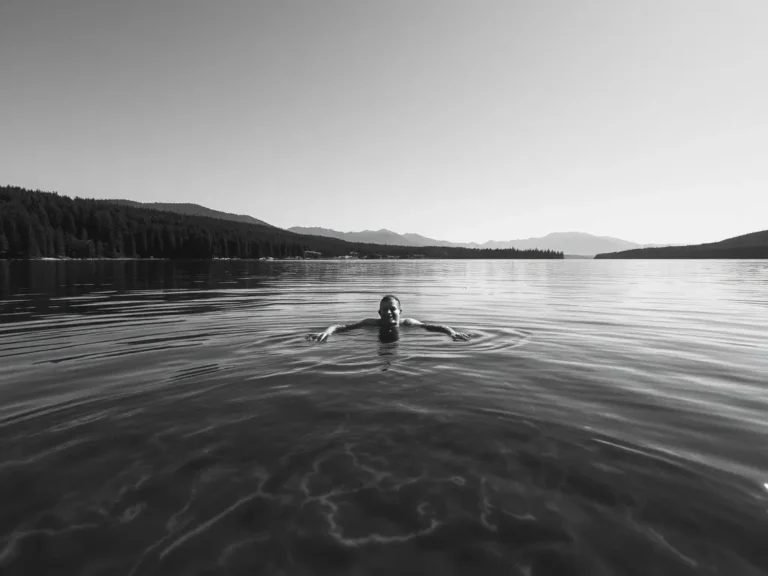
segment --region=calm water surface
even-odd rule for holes
[[[0,568],[3,575],[329,574],[682,575],[691,574],[768,575],[768,261],[565,261],[71,262],[0,263]],[[401,297],[405,316],[445,323],[475,336],[467,343],[416,328],[402,329],[398,340],[383,342],[375,328],[337,334],[321,345],[305,338],[331,324],[375,316],[379,298],[389,292]]]

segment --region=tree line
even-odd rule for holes
[[[324,257],[346,256],[353,252],[360,257],[492,258],[563,258],[563,253],[545,250],[486,249],[390,246],[347,242],[333,238],[300,235],[277,228],[204,216],[191,216],[104,200],[72,198],[53,192],[34,191],[12,186],[0,187],[0,259],[27,259],[47,257],[94,258],[151,258],[185,259],[238,258],[244,259],[304,257],[306,252],[318,252]]]
[[[718,247],[694,246],[637,249],[626,251],[596,255],[594,259],[768,259],[768,245]]]

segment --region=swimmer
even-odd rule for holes
[[[399,298],[389,294],[381,299],[378,313],[380,318],[368,318],[354,323],[329,326],[323,333],[309,335],[309,339],[322,342],[335,332],[345,331],[365,326],[379,326],[382,331],[394,331],[400,326],[417,326],[430,331],[441,332],[450,336],[455,340],[470,340],[470,334],[458,332],[447,326],[422,322],[411,318],[401,318],[402,309]]]

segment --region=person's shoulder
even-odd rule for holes
[[[410,326],[416,326],[423,325],[421,324],[423,323],[416,319],[410,318],[405,318],[400,321],[401,325]]]
[[[380,323],[380,320],[377,318],[365,318],[358,323],[361,325],[377,325],[377,327]]]

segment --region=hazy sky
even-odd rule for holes
[[[75,196],[198,203],[211,208],[250,215],[278,226],[322,226],[344,231],[385,228],[454,241],[508,240],[561,231],[581,231],[641,242],[708,242],[768,227],[768,1],[655,0],[462,1],[446,0],[241,0],[0,0],[0,182]]]

